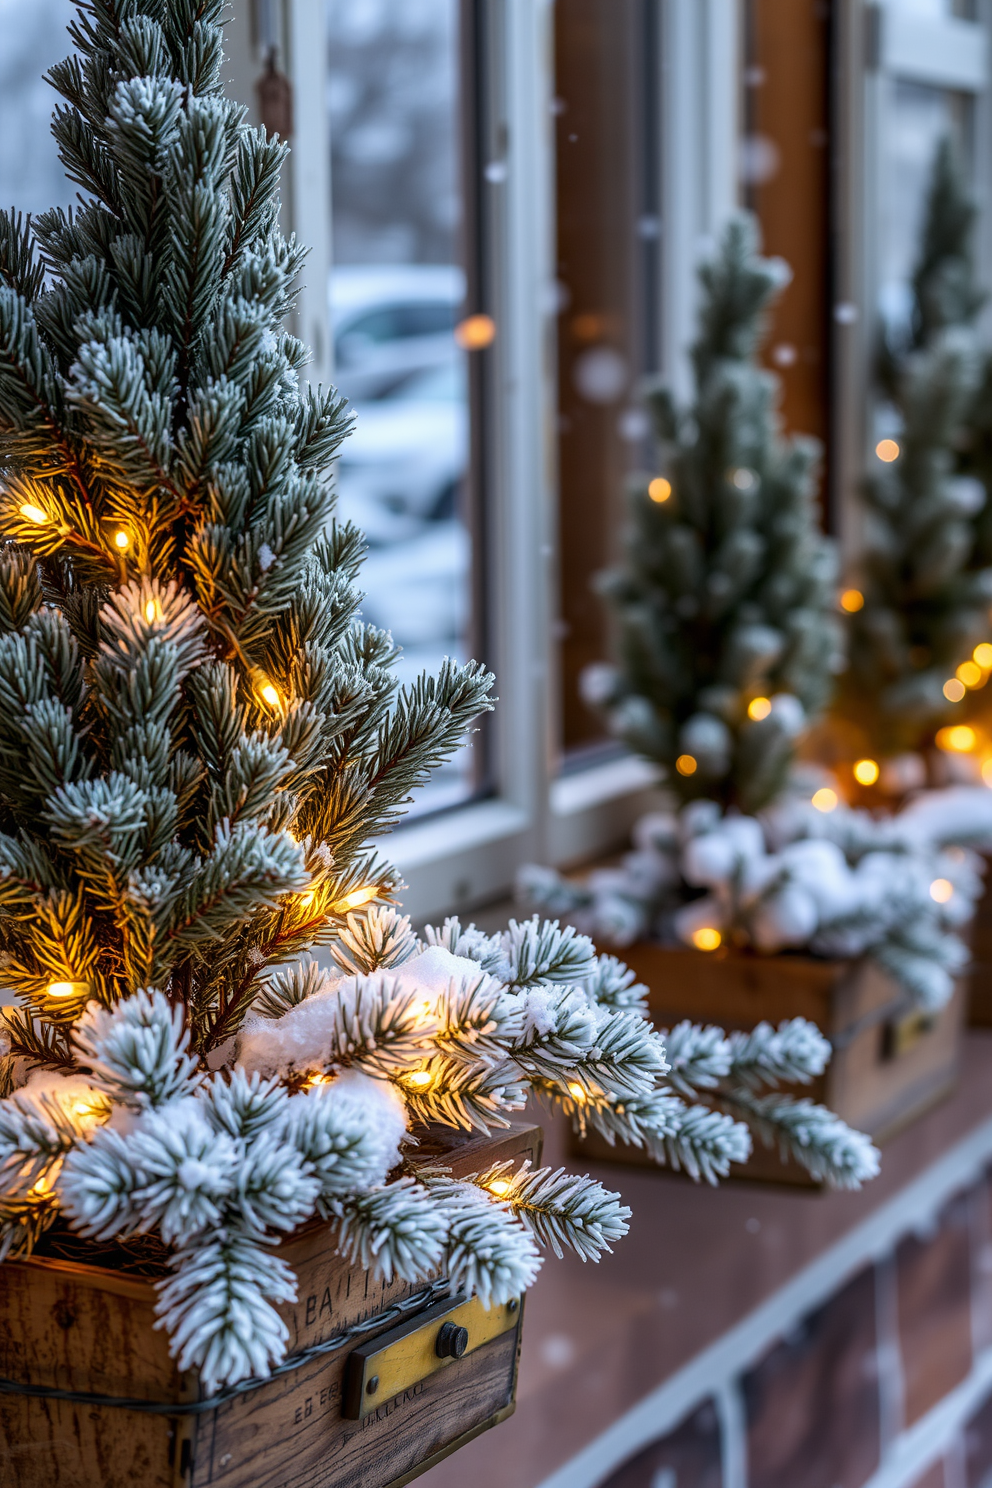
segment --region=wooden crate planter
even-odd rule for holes
[[[795,1091],[827,1105],[850,1125],[883,1142],[950,1092],[955,1080],[967,990],[962,980],[946,1008],[931,1016],[905,1011],[898,986],[872,964],[822,960],[800,955],[759,956],[722,947],[713,953],[641,943],[624,950],[623,957],[650,990],[650,1012],[657,1026],[670,1027],[683,1019],[720,1025],[730,1030],[748,1030],[764,1019],[776,1026],[782,1019],[803,1016],[814,1022],[834,1043],[834,1055],[823,1077]],[[758,1145],[746,1168],[734,1169],[740,1176],[813,1185],[805,1170]],[[603,1160],[643,1164],[650,1161],[641,1150],[618,1145],[612,1149],[602,1138],[576,1139],[576,1151]]]
[[[281,1309],[290,1331],[290,1354],[306,1350],[365,1320],[374,1326],[335,1352],[324,1353],[201,1414],[169,1415],[4,1392],[0,1396],[0,1485],[7,1488],[331,1488],[399,1488],[468,1440],[513,1413],[523,1307],[511,1304],[489,1323],[489,1340],[474,1348],[470,1334],[465,1356],[433,1363],[429,1374],[405,1360],[407,1386],[394,1393],[386,1372],[359,1417],[345,1415],[347,1387],[364,1361],[356,1356],[407,1321],[381,1316],[393,1305],[425,1290],[405,1283],[382,1284],[336,1257],[327,1226],[313,1221],[290,1237],[280,1250],[299,1276],[299,1302]],[[6,1382],[173,1404],[190,1404],[201,1395],[196,1373],[179,1374],[169,1356],[166,1334],[153,1328],[155,1295],[152,1282],[93,1265],[42,1256],[0,1265],[0,1373]],[[422,1139],[417,1161],[444,1162],[457,1176],[471,1173],[502,1157],[540,1158],[541,1129],[522,1124],[490,1140],[432,1131]],[[451,1303],[426,1311],[426,1297],[409,1322],[431,1322],[428,1356]]]

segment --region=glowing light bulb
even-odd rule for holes
[[[57,1160],[42,1174],[29,1191],[29,1197],[42,1198],[51,1193],[54,1188],[62,1164],[62,1160]]]
[[[587,1099],[587,1094],[583,1086],[577,1082],[569,1082],[567,1086],[568,1093],[577,1104],[583,1104]]]
[[[943,878],[938,878],[931,883],[929,892],[932,899],[936,902],[942,904],[947,903],[952,897],[954,893],[954,887],[950,880]]]
[[[281,700],[279,692],[271,682],[265,682],[259,689],[261,698],[270,706],[274,708],[279,707]]]
[[[697,928],[692,934],[693,945],[698,949],[704,951],[713,951],[722,943],[722,933],[714,927],[705,926]]]
[[[331,1077],[324,1073],[315,1073],[306,1080],[304,1088],[309,1088],[331,1083]]]
[[[123,530],[118,530],[115,535],[114,540],[116,547],[121,550],[127,549],[130,545],[131,539],[128,533]]]
[[[893,439],[888,438],[880,440],[876,445],[875,450],[876,456],[884,463],[891,463],[898,459],[901,452],[899,444]]]
[[[765,719],[770,713],[772,708],[771,701],[765,697],[757,697],[752,699],[748,706],[748,716],[753,720],[759,721]]]
[[[966,660],[957,667],[956,672],[957,679],[968,688],[974,688],[980,685],[984,680],[984,675],[981,667],[974,660]]]
[[[25,503],[20,508],[20,515],[26,519],[38,525],[46,524],[49,520],[47,513],[42,509],[35,505],[30,503]]]
[[[840,606],[847,613],[852,614],[861,610],[864,605],[864,596],[861,591],[853,588],[844,591],[840,597]]]
[[[973,659],[979,666],[986,670],[992,669],[992,644],[985,642],[976,646],[973,652]]]
[[[672,493],[672,486],[670,481],[664,477],[659,476],[651,480],[648,486],[648,497],[655,503],[662,504],[668,501]]]
[[[158,604],[155,599],[149,599],[146,603],[144,609],[144,613],[146,621],[149,625],[153,624],[161,617]]]
[[[942,689],[944,695],[947,700],[953,703],[959,702],[965,695],[966,689],[964,683],[960,681],[957,677],[953,677],[945,682]]]
[[[105,1112],[106,1108],[98,1104],[94,1105],[90,1102],[79,1100],[71,1106],[71,1115],[87,1128],[91,1129]]]
[[[811,799],[813,805],[819,812],[828,813],[835,809],[838,803],[837,793],[829,787],[822,787],[815,792]]]
[[[46,994],[53,999],[64,999],[72,997],[84,996],[89,990],[89,983],[82,981],[54,981],[46,986]]]
[[[311,905],[315,898],[315,891],[311,890],[299,895],[297,901],[298,907],[305,908]]]
[[[494,342],[497,332],[496,324],[492,317],[482,312],[465,317],[455,328],[454,335],[457,344],[465,350],[483,350]]]
[[[880,772],[878,763],[872,759],[865,758],[857,761],[853,767],[853,774],[859,784],[867,786],[873,785],[877,781]]]
[[[373,885],[356,889],[335,903],[333,907],[335,912],[341,914],[355,909],[373,900],[378,894],[378,887]]]
[[[412,1072],[406,1076],[406,1083],[412,1089],[419,1091],[426,1090],[433,1082],[433,1074],[428,1070],[420,1070]]]
[[[974,729],[967,725],[956,725],[942,728],[938,731],[935,741],[938,747],[946,752],[970,753],[975,747],[977,739]]]
[[[503,1197],[511,1190],[512,1186],[510,1180],[503,1178],[495,1178],[487,1186],[489,1191],[497,1197]]]
[[[692,756],[688,754],[681,754],[676,761],[676,768],[679,773],[684,776],[690,776],[694,774],[698,768],[696,759]]]

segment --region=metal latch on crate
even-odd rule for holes
[[[423,1312],[352,1351],[347,1360],[344,1383],[343,1416],[358,1420],[379,1406],[485,1344],[516,1327],[520,1316],[520,1299],[513,1299],[503,1305],[487,1309],[478,1300],[457,1296],[427,1307]]]
[[[883,1030],[882,1059],[892,1060],[906,1054],[920,1043],[925,1036],[933,1031],[936,1021],[932,1013],[922,1010],[912,1010],[900,1018],[891,1020]]]

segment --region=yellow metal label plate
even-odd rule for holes
[[[436,1304],[414,1317],[354,1350],[349,1356],[345,1373],[343,1416],[357,1419],[426,1378],[457,1363],[459,1358],[439,1356],[437,1352],[438,1336],[446,1325],[465,1329],[468,1336],[461,1358],[516,1327],[521,1315],[520,1299],[486,1310],[477,1298],[455,1297]]]

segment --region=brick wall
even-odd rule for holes
[[[865,1488],[887,1463],[886,1488],[992,1488],[992,1309],[988,1283],[992,1268],[992,1180],[988,1170],[977,1183],[952,1198],[922,1231],[909,1233],[794,1326],[740,1376],[717,1384],[735,1397],[739,1409],[719,1411],[711,1399],[600,1482],[602,1488],[738,1488],[741,1481],[749,1488]],[[726,1473],[727,1462],[744,1466]]]
[[[546,1265],[528,1298],[516,1413],[507,1421],[429,1471],[422,1488],[617,1488],[807,1488],[992,1488],[992,1386],[992,1028],[966,1034],[957,1090],[885,1144],[881,1176],[858,1193],[816,1193],[786,1184],[730,1182],[715,1189],[663,1171],[597,1163],[589,1169],[632,1207],[631,1233],[596,1267],[571,1259]],[[543,1119],[546,1163],[570,1163],[566,1124]]]
[[[794,1488],[876,1488],[941,1488],[992,1488],[992,1309],[989,1284],[992,1267],[992,1169],[966,1190],[953,1196],[924,1229],[904,1235],[774,1343],[745,1372],[727,1381],[714,1381],[714,1399],[698,1406],[680,1423],[601,1480],[601,1488]],[[718,1408],[718,1392],[733,1399],[735,1409]]]

